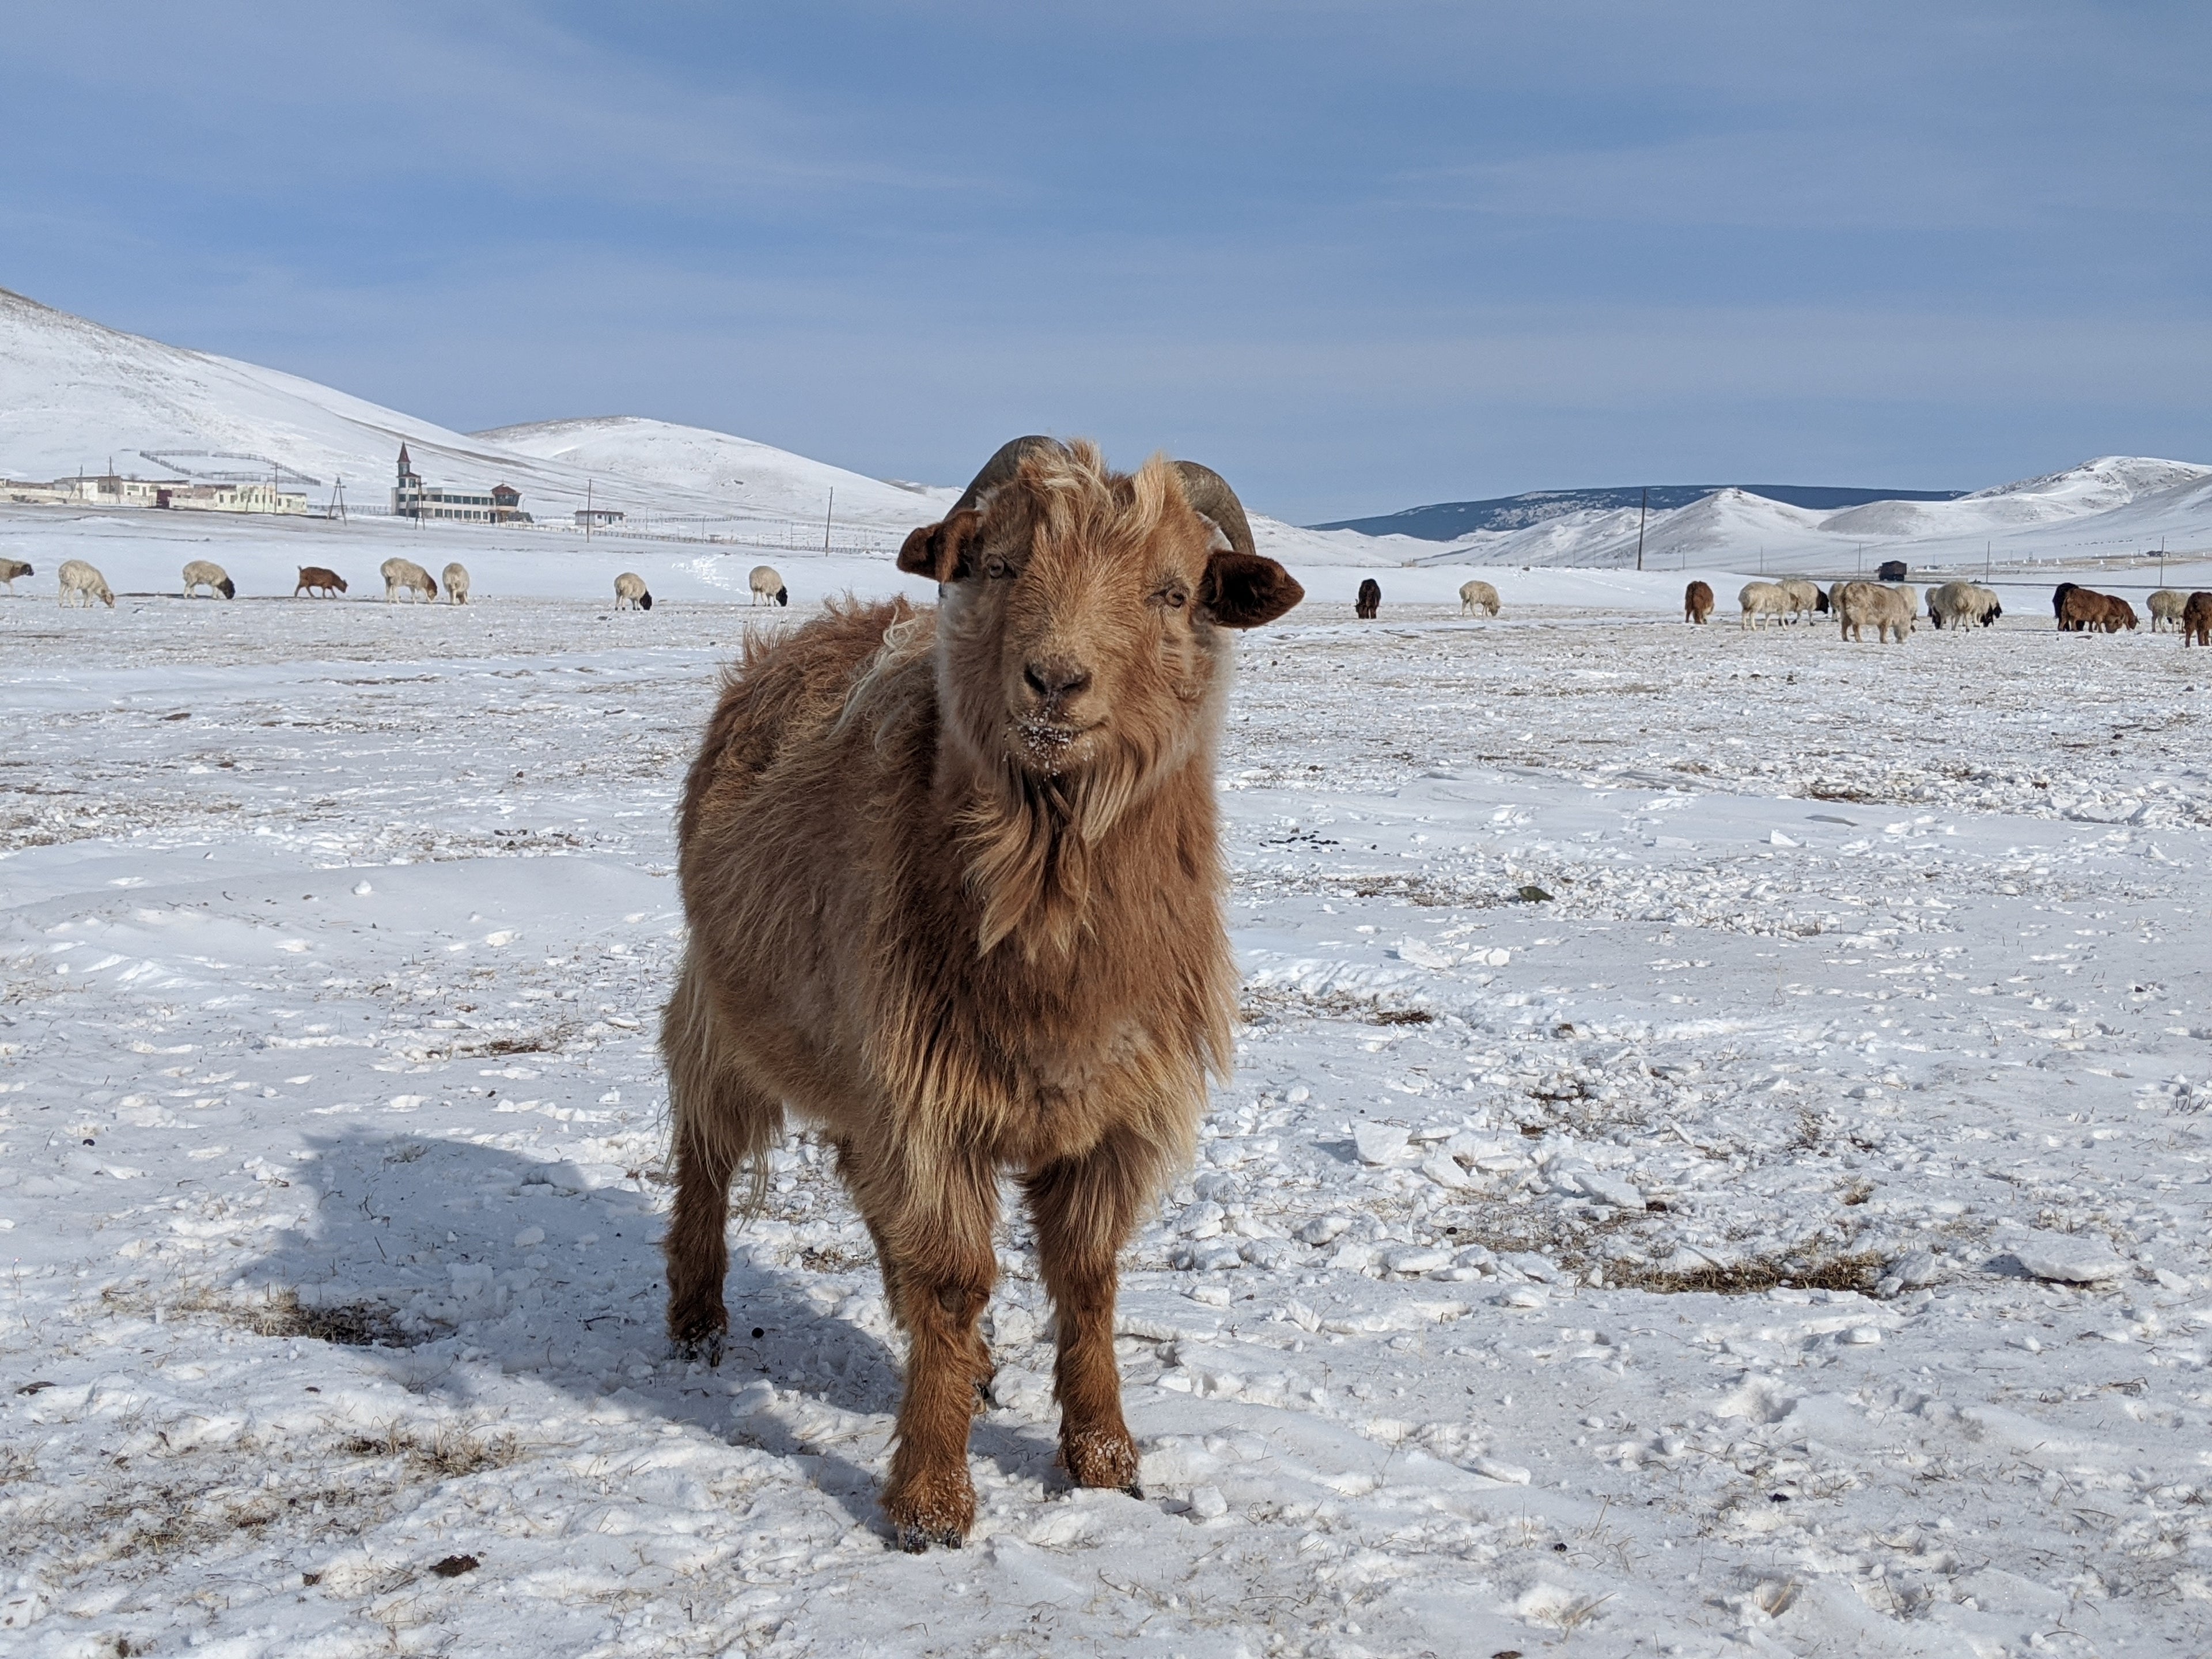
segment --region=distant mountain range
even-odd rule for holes
[[[1351,531],[1370,536],[1401,535],[1425,541],[1453,542],[1477,532],[1509,532],[1577,512],[1607,512],[1637,508],[1645,496],[1645,486],[1534,491],[1507,497],[1417,507],[1387,514],[1307,526],[1316,531]],[[1650,485],[1647,505],[1653,514],[1685,507],[1724,488],[1808,510],[1829,512],[1882,501],[1942,501],[1960,499],[1966,491],[1929,491],[1781,484],[1719,485]]]

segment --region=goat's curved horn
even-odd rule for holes
[[[1236,553],[1256,556],[1256,550],[1247,515],[1234,491],[1218,474],[1200,464],[1179,459],[1174,463],[1190,507],[1213,520],[1222,530]]]
[[[998,449],[971,482],[946,517],[974,508],[983,494],[1012,478],[1024,456],[1039,448],[1060,449],[1058,441],[1047,436],[1031,434],[1008,441]]]

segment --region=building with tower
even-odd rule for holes
[[[483,491],[428,486],[414,470],[407,447],[404,444],[398,454],[396,484],[391,494],[392,515],[422,521],[491,523],[532,523],[531,515],[520,509],[520,491],[502,483]]]

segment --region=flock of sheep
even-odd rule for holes
[[[96,601],[113,609],[114,595],[102,574],[87,561],[74,558],[64,561],[58,568],[59,604],[89,608]],[[380,568],[387,601],[434,602],[441,585],[424,567],[397,556],[384,562]],[[220,564],[196,559],[182,568],[182,598],[191,599],[205,587],[210,597],[236,598],[235,584]],[[334,598],[349,591],[345,578],[325,567],[299,567],[293,596]],[[755,604],[789,605],[787,585],[774,568],[762,564],[750,571],[748,584]],[[653,600],[641,576],[626,571],[615,578],[616,609],[651,610]],[[441,572],[445,594],[451,604],[465,605],[470,599],[471,580],[466,567],[454,561]],[[13,594],[15,580],[37,574],[29,562],[0,557],[0,582]]]
[[[1863,641],[1864,626],[1875,626],[1878,642],[1902,642],[1923,610],[1918,591],[1899,580],[1839,582],[1825,591],[1808,579],[1747,583],[1738,594],[1743,629],[1768,623],[1795,623],[1813,614],[1833,612],[1845,639]],[[2061,631],[2112,633],[2138,627],[2137,613],[2126,600],[2069,582],[2057,585],[2053,593],[2053,613]],[[1993,625],[2004,614],[1997,594],[1986,586],[1954,580],[1934,589],[1927,596],[1924,612],[1936,629]],[[2154,633],[2164,624],[2179,625],[2185,644],[2212,645],[2212,592],[2159,589],[2148,598]],[[1714,609],[1715,598],[1708,583],[1689,582],[1685,592],[1684,621],[1705,624]]]

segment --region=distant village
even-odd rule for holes
[[[40,482],[0,479],[0,500],[11,503],[258,514],[306,515],[311,511],[307,488],[320,488],[320,482],[261,456],[181,451],[141,451],[142,457],[185,477],[149,479],[116,471],[111,457],[107,471]],[[425,521],[508,525],[534,523],[517,489],[502,482],[486,489],[451,488],[425,483],[402,444],[387,509],[392,517]],[[590,507],[575,512],[578,527],[605,527],[623,520],[619,510]],[[334,489],[325,514],[343,517],[347,510],[341,485]],[[211,461],[256,463],[255,472],[210,468],[198,464]]]

